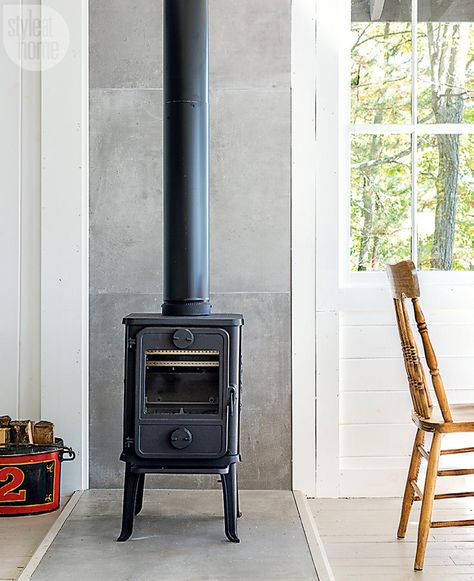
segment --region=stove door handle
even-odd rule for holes
[[[237,391],[237,386],[233,385],[230,385],[229,388],[230,392],[229,397],[229,408],[230,416],[234,415],[235,406],[235,402]]]

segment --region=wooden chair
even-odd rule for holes
[[[457,492],[445,494],[435,494],[436,478],[442,477],[474,474],[474,469],[459,469],[449,470],[439,469],[439,459],[441,455],[450,455],[474,452],[474,447],[455,449],[441,450],[442,436],[447,433],[474,432],[474,404],[449,405],[435,354],[430,339],[427,326],[419,302],[420,293],[417,273],[413,261],[407,260],[394,265],[387,265],[387,271],[393,296],[404,361],[413,405],[412,419],[417,428],[402,505],[397,538],[404,538],[413,501],[422,500],[414,570],[423,570],[424,557],[430,528],[474,525],[474,520],[444,521],[432,521],[433,500],[474,496],[474,492]],[[438,406],[433,405],[424,369],[420,359],[405,303],[405,299],[411,299],[416,324],[421,337],[424,352]],[[417,483],[421,459],[425,459],[428,463],[425,483],[423,493]],[[429,452],[424,448],[425,432],[434,434]]]

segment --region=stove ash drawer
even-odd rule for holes
[[[224,456],[227,451],[227,446],[224,427],[220,425],[165,425],[149,425],[143,424],[138,426],[138,438],[136,448],[137,455],[144,458],[215,458]]]

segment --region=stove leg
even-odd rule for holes
[[[139,476],[136,499],[135,510],[134,512],[136,516],[137,515],[141,512],[143,505],[144,487],[145,479],[145,475],[144,473],[139,475]]]
[[[140,475],[132,472],[130,465],[127,462],[126,464],[123,503],[122,522],[122,527],[120,535],[116,541],[121,542],[128,540],[133,531],[134,514],[136,502],[138,485],[139,483]]]
[[[230,465],[228,474],[222,475],[222,479],[224,502],[225,524],[225,533],[229,541],[238,543],[240,540],[237,535],[238,496],[237,483],[237,469],[236,462]]]
[[[242,513],[240,510],[240,494],[238,480],[238,471],[236,466],[236,479],[237,499],[237,518],[238,518],[242,517]]]

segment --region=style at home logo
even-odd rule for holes
[[[3,40],[4,48],[8,56],[15,64],[23,69],[31,71],[42,71],[50,69],[60,63],[68,51],[70,38],[68,25],[62,15],[54,9],[43,4],[8,4],[3,6]]]

